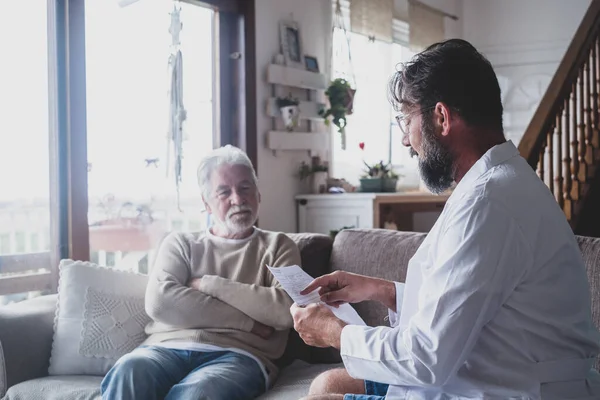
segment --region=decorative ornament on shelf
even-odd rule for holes
[[[286,98],[277,97],[277,106],[280,110],[282,117],[283,121],[287,131],[291,132],[298,125],[299,115],[300,115],[299,108],[299,100],[294,98],[293,99],[290,93]]]
[[[338,131],[341,135],[342,149],[346,150],[346,135],[345,130],[347,123],[346,117],[352,114],[353,110],[353,103],[356,90],[351,88],[350,84],[345,79],[340,78],[333,80],[325,93],[329,100],[329,109],[324,110],[320,110],[319,114],[324,118],[327,125],[331,122],[337,127]],[[331,116],[331,121],[329,119]]]
[[[395,192],[400,175],[394,172],[391,163],[384,164],[384,162],[380,160],[377,164],[369,165],[363,159],[363,163],[366,167],[365,173],[363,175],[360,180],[360,192]],[[364,152],[365,145],[364,141],[359,143],[359,148]]]

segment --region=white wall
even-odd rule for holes
[[[271,119],[265,115],[265,102],[271,95],[271,86],[266,83],[266,69],[275,54],[279,52],[279,21],[292,19],[299,23],[304,53],[317,57],[321,71],[329,71],[331,35],[331,17],[332,11],[331,0],[256,0],[256,30],[257,98],[258,170],[259,186],[262,196],[261,209],[259,223],[261,228],[265,229],[289,232],[296,232],[296,212],[294,195],[301,192],[301,182],[294,176],[302,161],[309,161],[308,151],[280,151],[275,155],[265,147],[265,133],[271,129]],[[305,91],[294,92],[294,96],[305,96]],[[315,129],[325,129],[322,125]],[[282,96],[287,93],[277,93]]]
[[[590,3],[590,0],[501,0],[462,0],[462,23],[463,37],[471,42],[490,59],[500,80],[505,110],[504,121],[506,136],[518,144],[563,56]]]
[[[507,137],[518,143],[586,10],[591,0],[421,0],[430,5],[460,17],[459,22],[445,18],[446,37],[462,37],[471,42],[488,57],[494,66],[499,77],[503,91],[503,100],[506,110],[504,119]],[[301,191],[301,184],[294,175],[300,162],[309,160],[307,152],[281,152],[276,156],[265,147],[265,134],[271,127],[271,119],[265,116],[264,103],[271,94],[271,87],[265,82],[266,68],[279,49],[278,21],[293,17],[300,25],[304,53],[317,56],[321,71],[329,71],[331,32],[331,0],[256,0],[257,101],[258,163],[259,184],[262,195],[260,226],[266,229],[293,232],[296,228],[296,213],[293,196]],[[396,14],[406,13],[406,0],[395,0]]]

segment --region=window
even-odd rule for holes
[[[40,251],[39,234],[37,233],[31,233],[30,238],[30,251],[32,252],[36,252]]]
[[[177,1],[183,26],[180,37],[183,66],[183,103],[187,116],[184,125],[183,155],[179,193],[175,187],[173,142],[167,137],[170,116],[168,95],[171,84],[169,72],[169,58],[172,53],[169,29],[174,3],[161,0],[143,0],[121,8],[116,1],[86,0],[86,32],[88,184],[90,252],[102,262],[104,252],[106,265],[126,265],[134,270],[147,269],[148,254],[170,230],[180,230],[188,225],[186,221],[199,218],[203,211],[196,175],[196,169],[200,158],[213,148],[214,129],[213,124],[214,47],[213,22],[216,15],[212,8]],[[115,260],[115,251],[123,254],[123,259]]]
[[[388,81],[400,63],[408,61],[414,54],[405,44],[371,41],[368,37],[349,32],[349,40],[341,29],[335,29],[333,36],[333,76],[352,80],[351,66],[348,57],[348,41],[357,91],[354,101],[354,113],[348,117],[346,131],[347,145],[346,150],[341,150],[341,138],[337,131],[334,132],[333,150],[333,175],[338,178],[343,178],[356,185],[364,170],[363,160],[370,164],[380,161],[391,162],[397,172],[405,176],[400,183],[405,186],[418,186],[418,177],[416,173],[416,159],[411,159],[407,148],[402,145],[402,136],[395,120],[396,114],[388,100]],[[395,31],[400,24],[407,30],[407,24],[394,20]],[[363,151],[359,147],[360,142],[366,143]]]
[[[0,1],[0,46],[6,59],[0,66],[0,104],[2,111],[0,122],[0,212],[0,262],[2,269],[0,276],[0,305],[36,295],[32,293],[19,294],[14,291],[22,291],[22,277],[32,273],[30,266],[35,266],[36,277],[27,281],[32,283],[31,291],[44,289],[50,286],[50,257],[35,258],[38,262],[28,259],[26,253],[30,250],[28,238],[35,232],[50,236],[49,228],[50,214],[49,167],[49,103],[47,9],[49,1],[43,0],[26,1]],[[13,55],[13,61],[8,61],[9,55]]]
[[[11,253],[11,235],[8,233],[2,233],[4,234],[0,234],[0,255],[6,255]]]
[[[15,233],[15,253],[25,253],[26,249],[26,236],[25,232],[19,231]]]

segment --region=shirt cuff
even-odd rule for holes
[[[402,307],[405,284],[398,282],[394,282],[395,286],[396,294],[396,312],[388,308],[388,315],[391,328],[392,327],[396,327],[400,320],[400,316]]]
[[[353,350],[357,343],[357,338],[363,336],[361,332],[368,328],[367,326],[351,325],[346,325],[342,330],[340,341],[340,353],[346,370],[351,377],[355,379],[362,379],[359,373],[361,369],[355,362],[355,358],[352,357]]]

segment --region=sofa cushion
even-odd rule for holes
[[[100,385],[103,377],[91,376],[80,376],[64,375],[62,376],[53,376],[35,379],[23,382],[12,387],[8,391],[6,397],[2,400],[101,400]],[[262,400],[296,400],[307,395],[312,380],[321,373],[329,369],[343,367],[343,364],[312,365],[302,361],[297,361],[288,367],[282,370],[279,378],[272,389],[257,399]]]
[[[310,275],[314,277],[320,276],[330,272],[330,266],[329,262],[332,249],[333,241],[330,237],[322,234],[298,233],[300,234],[287,234],[297,245],[301,254],[302,268]]]
[[[596,238],[578,236],[577,240],[581,250],[584,262],[586,266],[591,293],[592,307],[592,316],[596,327],[600,329],[600,239]],[[596,369],[600,369],[600,357],[598,357],[596,364]]]
[[[401,282],[405,281],[408,262],[427,235],[422,233],[403,232],[388,230],[362,229],[347,229],[339,232],[336,236],[333,247],[331,258],[332,270],[341,270]],[[383,305],[373,302],[364,302],[353,306],[369,326],[388,325],[386,318],[389,312]]]
[[[333,241],[330,237],[322,234],[303,233],[287,234],[297,245],[300,251],[301,255],[302,268],[311,276],[316,277],[323,275],[331,271],[329,262],[332,249]],[[291,329],[286,349],[282,358],[277,362],[278,366],[283,367],[288,365],[295,359],[303,360],[311,363],[326,362],[332,362],[336,363],[340,361],[340,357],[330,357],[330,350],[311,347],[305,344],[300,338],[296,331]]]
[[[101,400],[100,385],[103,377],[79,375],[64,375],[62,376],[52,376],[34,379],[22,382],[10,388],[3,400]]]
[[[310,364],[303,361],[297,360],[289,366],[281,371],[280,375],[274,386],[268,391],[256,400],[297,400],[307,395],[312,381],[320,374],[325,371],[335,368],[342,368],[344,364]]]
[[[47,375],[53,331],[53,323],[57,299],[57,295],[48,295],[0,307],[0,346],[2,350],[0,356],[0,399],[4,395],[7,388],[19,382]]]
[[[144,300],[147,276],[113,268],[101,267],[92,263],[68,260],[62,260],[60,266],[60,274],[57,306],[49,371],[49,375],[105,375],[120,357],[137,347],[146,337],[144,329],[149,320],[144,307]]]

